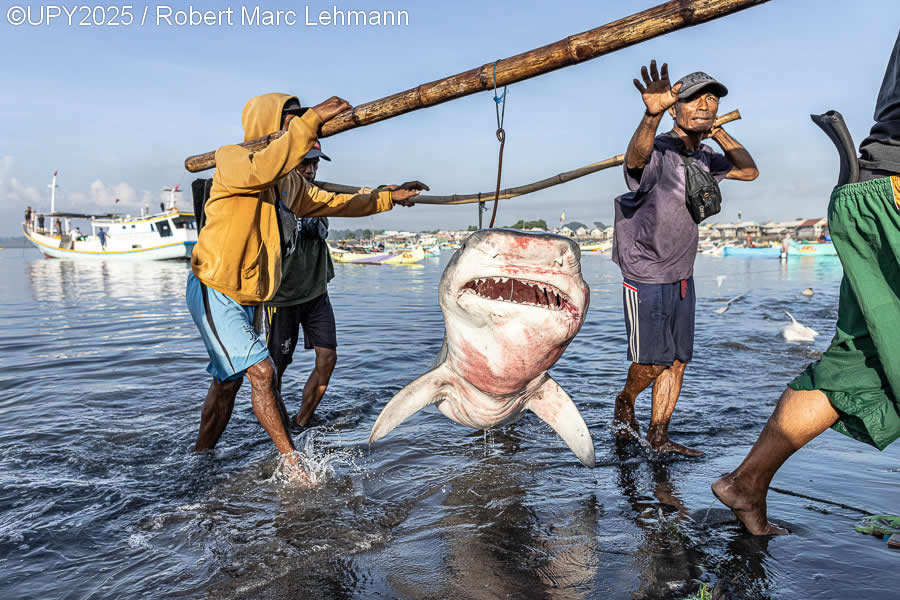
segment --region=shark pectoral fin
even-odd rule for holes
[[[589,431],[578,409],[569,396],[552,378],[548,378],[533,397],[527,402],[527,408],[533,412],[555,430],[584,465],[593,468],[595,464],[595,454],[593,442]]]
[[[401,390],[385,405],[372,428],[369,439],[370,444],[385,436],[410,416],[421,409],[437,401],[437,392],[447,380],[447,366],[441,365],[411,382]]]

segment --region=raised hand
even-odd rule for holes
[[[667,63],[663,63],[661,72],[657,70],[656,60],[651,60],[649,74],[647,67],[642,66],[641,73],[644,84],[643,86],[637,78],[633,80],[635,86],[641,94],[646,107],[646,112],[652,116],[660,115],[676,103],[682,84],[678,83],[672,88],[669,80]]]

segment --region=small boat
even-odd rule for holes
[[[838,256],[832,242],[818,242],[814,243],[798,242],[792,240],[788,254],[790,256]]]
[[[610,252],[612,247],[612,241],[605,241],[601,242],[584,243],[579,245],[579,248],[582,254],[604,254]]]
[[[781,247],[724,247],[722,251],[722,256],[762,257],[760,258],[779,258],[781,255]]]
[[[383,251],[368,251],[362,247],[346,249],[330,247],[331,256],[334,262],[341,263],[366,264],[412,264],[420,262],[425,258],[425,251],[420,247]]]
[[[424,249],[424,257],[439,257],[441,253],[441,248],[440,244],[436,244],[430,247]]]

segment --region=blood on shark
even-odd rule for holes
[[[588,428],[571,398],[547,373],[582,327],[589,302],[589,289],[581,274],[580,251],[573,241],[560,235],[491,228],[473,233],[450,260],[439,283],[439,301],[445,320],[445,340],[432,369],[403,388],[385,406],[372,428],[370,443],[382,438],[415,412],[433,403],[448,418],[475,429],[484,429],[517,421],[527,409],[536,414],[556,431],[585,466],[595,466],[594,447]]]

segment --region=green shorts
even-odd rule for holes
[[[833,191],[828,211],[829,229],[844,270],[844,276],[841,285],[836,333],[831,344],[819,361],[811,365],[788,385],[795,390],[819,390],[824,392],[840,415],[833,429],[882,450],[900,436],[900,292],[900,175],[838,187]]]

